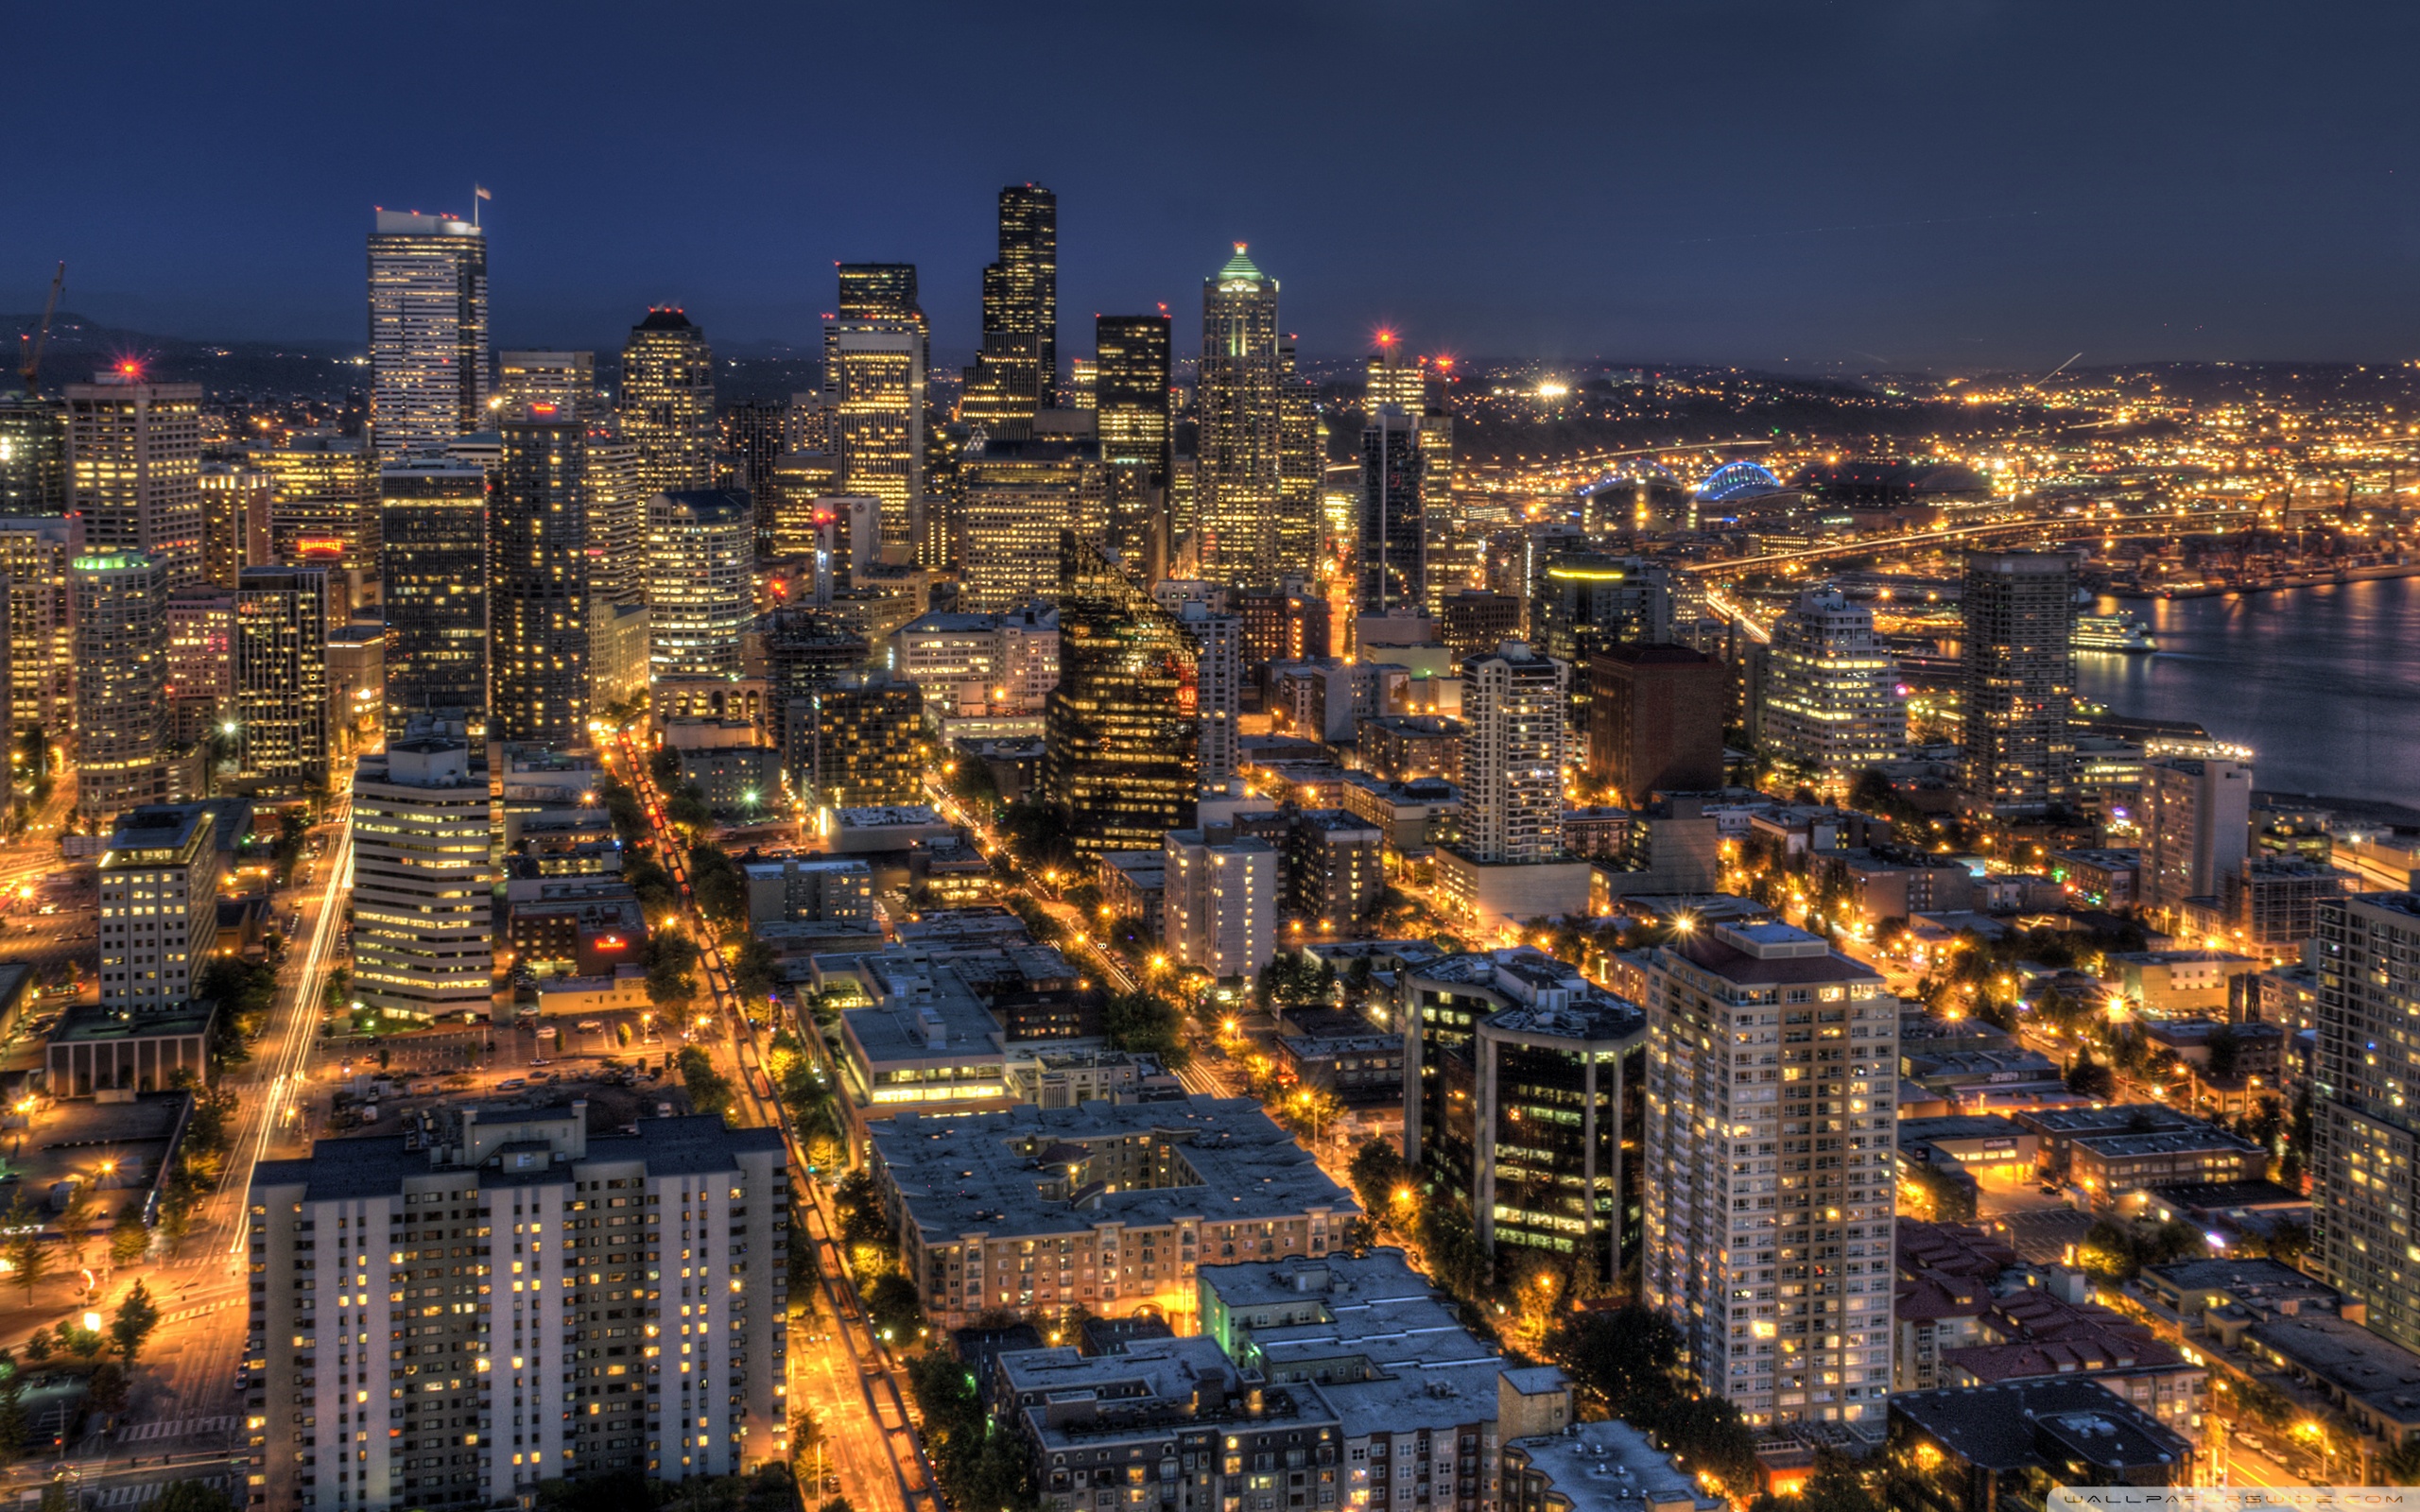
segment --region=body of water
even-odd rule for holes
[[[2152,626],[2161,649],[2153,655],[2078,652],[2078,694],[2124,715],[2200,723],[2215,737],[2254,748],[2256,784],[2261,789],[2383,799],[2420,808],[2420,578],[2315,587],[2231,597],[2165,600],[2102,598],[2099,611],[2133,613]]]

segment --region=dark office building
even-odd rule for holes
[[[1464,590],[1443,598],[1437,636],[1456,661],[1493,650],[1508,640],[1521,639],[1521,603],[1517,596],[1478,590]]]
[[[995,435],[1011,435],[1037,411],[1056,404],[1057,232],[1055,194],[1036,184],[1008,186],[999,192],[997,260],[984,270],[982,289],[983,339],[975,366],[969,372],[960,416],[971,424],[986,427]]]
[[[590,546],[605,544],[593,537],[588,501],[586,425],[574,417],[550,414],[507,419],[502,425],[503,457],[491,524],[493,550],[490,614],[493,630],[490,739],[563,747],[587,745],[590,686]]]
[[[2190,1442],[2094,1380],[2052,1377],[1977,1388],[1903,1393],[1892,1398],[1889,1415],[1889,1505],[1900,1512],[2001,1512],[2005,1509],[2043,1506],[2053,1487],[2185,1486],[2194,1485],[2195,1451]]]
[[[1279,590],[1246,592],[1236,601],[1237,611],[1244,624],[1245,661],[1249,663],[1322,658],[1332,653],[1332,612],[1329,600],[1309,594],[1290,594]]]
[[[475,733],[484,730],[487,707],[488,473],[477,463],[417,458],[390,463],[381,471],[381,578],[388,639],[385,654],[385,727],[390,739],[401,736],[413,714],[456,710]]]
[[[0,516],[39,516],[65,514],[68,496],[66,406],[59,401],[13,393],[0,396]]]
[[[917,685],[876,672],[846,674],[813,696],[816,719],[811,772],[812,802],[834,809],[917,803],[922,798],[925,737],[922,720],[922,694]]]
[[[1729,705],[1728,675],[1720,661],[1681,644],[1628,643],[1599,651],[1587,664],[1591,689],[1585,770],[1593,786],[1616,790],[1628,803],[1640,804],[1654,791],[1702,791],[1722,785],[1723,728]]]
[[[1063,538],[1061,591],[1061,677],[1046,704],[1043,789],[1048,799],[1068,811],[1076,846],[1088,859],[1104,850],[1158,849],[1167,831],[1189,828],[1195,820],[1199,783],[1197,697],[1198,647],[1175,617],[1153,601],[1146,586],[1109,560],[1098,544],[1069,532]]]
[[[235,597],[234,674],[237,722],[235,757],[240,779],[250,782],[307,786],[328,772],[327,616],[329,576],[327,569],[261,566],[242,570]]]
[[[1147,576],[1155,580],[1165,573],[1170,543],[1166,495],[1173,465],[1171,404],[1171,320],[1167,316],[1096,317],[1095,412],[1102,460],[1108,470],[1108,544],[1142,563]]]
[[[2074,558],[2064,555],[2009,552],[1970,554],[1966,559],[1962,603],[1962,682],[1961,687],[1965,790],[1972,799],[1998,815],[2041,814],[2065,796],[2066,769],[2074,748],[2069,723],[2075,683],[2071,645],[2076,583]]]
[[[816,722],[815,695],[837,684],[843,674],[866,665],[871,649],[865,637],[831,611],[804,607],[785,607],[773,610],[760,622],[768,680],[766,724],[782,750],[784,770],[793,790],[803,793],[813,783]]]
[[[755,523],[755,550],[760,556],[770,553],[778,497],[775,482],[776,462],[785,454],[787,404],[772,401],[741,401],[732,405],[722,416],[723,448],[727,462],[722,487],[747,492],[752,500]]]
[[[1388,404],[1372,416],[1361,436],[1360,575],[1358,612],[1369,616],[1393,610],[1424,611],[1427,604],[1418,418]]]

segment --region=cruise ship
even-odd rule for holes
[[[2078,614],[2075,619],[2071,644],[2074,649],[2128,653],[2149,653],[2157,650],[2156,642],[2147,626],[2133,616],[2122,614]]]

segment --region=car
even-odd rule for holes
[[[2057,1183],[2044,1183],[2039,1189],[2041,1194],[2048,1196],[2057,1196],[2062,1194],[2063,1190]]]
[[[44,903],[39,907],[37,911],[39,915],[44,916],[57,915],[60,911],[60,906],[56,903]]]
[[[838,1494],[841,1489],[839,1478],[836,1474],[826,1473],[821,1480],[821,1492],[828,1494]]]
[[[551,1063],[548,1059],[542,1057],[531,1058],[528,1064],[531,1068],[544,1067]]]
[[[497,1090],[501,1091],[506,1091],[519,1090],[525,1088],[527,1084],[527,1079],[515,1077],[498,1083]]]

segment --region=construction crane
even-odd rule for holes
[[[25,353],[18,369],[25,394],[30,399],[36,394],[39,371],[48,332],[63,286],[64,260],[58,264],[39,324],[31,335],[21,334],[21,347]]]

